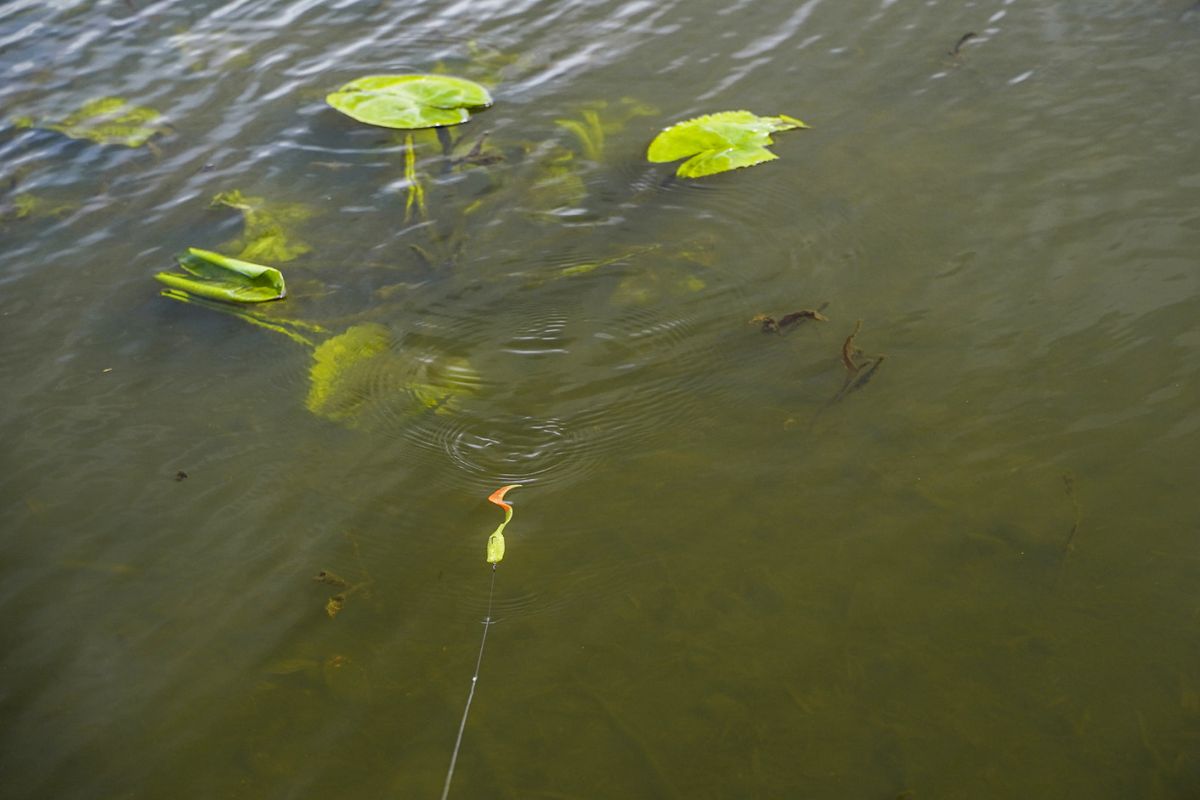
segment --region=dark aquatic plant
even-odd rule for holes
[[[779,158],[766,147],[773,143],[770,134],[774,132],[809,127],[799,120],[785,115],[774,117],[760,117],[748,111],[729,111],[706,115],[675,124],[661,131],[651,143],[647,152],[648,160],[655,163],[664,163],[686,158],[675,174],[685,178],[697,178],[758,164]]]

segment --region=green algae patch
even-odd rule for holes
[[[310,384],[305,406],[315,415],[353,427],[369,417],[368,410],[391,406],[403,416],[425,412],[443,413],[451,409],[459,398],[477,391],[480,383],[478,375],[464,358],[424,358],[398,352],[390,330],[377,322],[353,326],[316,346],[309,372]]]
[[[143,146],[153,137],[168,130],[161,113],[151,108],[132,105],[126,99],[116,96],[108,96],[89,101],[59,122],[36,122],[27,116],[14,121],[18,127],[36,127],[59,132],[71,138],[91,141],[99,144],[124,146],[134,148]]]
[[[225,249],[238,251],[238,258],[250,261],[287,262],[311,251],[311,246],[295,237],[293,229],[313,217],[313,212],[307,205],[292,203],[272,203],[261,197],[250,197],[237,190],[220,193],[213,197],[211,206],[235,209],[243,214],[244,229],[241,237],[225,245]]]
[[[363,363],[376,359],[390,350],[392,342],[390,333],[385,326],[374,323],[354,326],[318,345],[313,352],[313,363],[309,369],[310,385],[306,406],[313,414],[337,421],[344,421],[354,416],[365,399],[361,380],[356,380],[356,372],[361,373]]]
[[[652,116],[658,113],[657,109],[629,97],[613,102],[603,100],[586,103],[582,106],[575,117],[555,119],[555,124],[572,135],[582,156],[591,161],[597,162],[603,159],[608,138],[622,132],[632,120],[642,116]]]

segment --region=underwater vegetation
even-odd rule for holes
[[[155,274],[167,298],[224,312],[307,347],[311,356],[306,408],[316,416],[353,428],[363,422],[380,403],[398,403],[405,413],[450,413],[483,385],[473,366],[463,358],[410,352],[387,324],[351,319],[333,327],[243,306],[285,299],[285,278],[277,266],[312,251],[295,233],[317,212],[311,205],[275,202],[234,189],[213,196],[211,207],[232,209],[243,215],[243,234],[219,247],[222,252],[194,247],[178,259],[180,271]],[[418,161],[416,134],[427,136],[426,145],[438,144],[440,172],[487,168],[514,155],[530,167],[505,172],[518,178],[507,192],[485,194],[448,217],[461,223],[447,233],[423,224],[416,228],[427,242],[408,244],[433,276],[451,269],[465,246],[461,220],[514,200],[532,214],[578,208],[587,193],[581,170],[595,170],[608,156],[609,142],[635,119],[655,116],[658,110],[630,98],[581,104],[553,121],[566,140],[522,141],[496,144],[486,131],[454,137],[449,131],[495,103],[490,90],[471,80],[444,74],[387,74],[358,77],[325,96],[326,105],[361,124],[403,131],[403,171],[406,188],[405,219],[430,216],[423,170],[432,168],[429,160]],[[716,112],[673,124],[653,137],[645,156],[651,164],[683,160],[675,175],[693,180],[778,159],[768,148],[773,133],[809,127],[790,115],[760,116],[743,110]],[[623,270],[608,299],[615,304],[642,305],[657,297],[678,296],[704,289],[706,282],[696,268],[711,268],[710,243],[683,242],[676,249],[654,242],[570,264],[546,273],[512,273],[526,290],[610,268]],[[99,141],[138,145],[162,129],[157,112],[132,106],[118,98],[103,98],[48,127]],[[781,333],[807,321],[827,321],[819,309],[793,312],[777,320],[764,316],[756,319],[764,331]],[[882,356],[856,362],[839,397],[862,387],[878,368]],[[411,291],[411,284],[396,284],[397,291]]]
[[[289,261],[311,251],[311,246],[297,238],[293,229],[313,216],[314,212],[309,206],[296,203],[272,203],[261,197],[247,197],[239,189],[215,194],[210,205],[215,208],[230,208],[241,212],[244,220],[243,236],[224,245],[223,249],[239,251],[237,257],[249,261],[266,261],[277,263]]]
[[[155,109],[131,105],[124,97],[108,96],[88,101],[64,118],[57,121],[36,121],[30,117],[17,118],[14,123],[17,127],[30,128],[36,127],[61,133],[71,138],[91,141],[98,144],[122,146],[136,148],[146,144],[152,137],[168,131],[162,115]]]

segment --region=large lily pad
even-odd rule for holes
[[[89,101],[60,122],[37,123],[28,117],[16,120],[18,127],[39,127],[60,132],[72,138],[89,140],[101,144],[116,144],[134,148],[142,146],[152,137],[167,130],[161,114],[154,109],[131,105],[123,97],[109,96]]]
[[[345,85],[326,97],[329,106],[361,122],[394,129],[414,129],[456,125],[470,119],[470,110],[488,107],[494,102],[486,88],[469,80],[442,75],[378,75],[360,78]]]
[[[779,158],[765,146],[772,144],[771,133],[785,130],[809,127],[799,120],[785,115],[774,117],[760,117],[745,110],[723,112],[702,116],[673,125],[660,132],[648,148],[647,157],[650,162],[663,163],[688,158],[677,170],[678,177],[695,178],[754,165]]]
[[[283,275],[277,269],[224,256],[217,253],[196,248],[189,248],[186,254],[178,257],[179,265],[187,274],[161,272],[156,274],[155,278],[173,289],[204,298],[235,303],[254,303],[281,299],[287,294]]]

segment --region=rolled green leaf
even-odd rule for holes
[[[283,276],[277,269],[221,255],[217,253],[196,248],[189,248],[186,254],[178,257],[179,265],[188,275],[165,272],[156,273],[155,278],[169,287],[194,295],[220,301],[236,303],[255,303],[281,299],[287,295]]]
[[[491,95],[483,86],[465,79],[438,75],[378,75],[364,77],[348,83],[326,97],[327,104],[360,122],[395,129],[414,129],[456,125],[468,120],[472,109],[486,108],[493,103]]]

